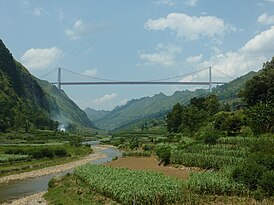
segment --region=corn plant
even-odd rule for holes
[[[181,164],[190,167],[199,167],[207,169],[212,168],[219,169],[225,166],[234,165],[241,163],[243,160],[243,158],[230,156],[225,156],[208,154],[198,153],[185,153],[184,151],[180,150],[173,150],[171,153],[171,157],[170,159],[172,164]]]
[[[135,171],[123,168],[112,168],[100,165],[93,165],[89,164],[77,168],[75,171],[75,174],[85,181],[97,192],[114,200],[123,204],[149,204],[165,204],[176,203],[182,200],[183,196],[184,185],[182,180],[177,179],[170,177],[165,176],[160,173],[144,171]]]
[[[27,155],[22,155],[6,154],[0,154],[0,163],[14,162],[17,161],[27,160],[30,157]]]
[[[194,192],[198,194],[229,195],[245,195],[248,193],[248,189],[242,184],[239,184],[230,179],[230,177],[223,173],[217,172],[202,172],[198,173],[191,173],[190,177],[187,183],[187,186],[189,190]]]

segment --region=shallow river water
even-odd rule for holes
[[[2,203],[13,199],[20,198],[24,196],[31,195],[42,191],[46,191],[48,187],[48,183],[51,178],[55,176],[61,176],[73,171],[74,170],[68,170],[68,171],[57,173],[59,174],[52,174],[39,177],[35,178],[20,180],[13,181],[9,183],[5,184],[0,184],[0,203]],[[121,156],[121,154],[117,149],[113,148],[109,148],[107,149],[101,150],[99,151],[107,156],[107,157],[90,162],[93,164],[101,164],[110,161],[116,156]],[[87,143],[92,145],[90,146],[96,146],[97,142],[88,142]]]

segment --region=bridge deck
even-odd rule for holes
[[[201,85],[220,84],[225,84],[226,82],[188,82],[160,82],[154,81],[156,82],[150,81],[122,81],[116,82],[117,81],[113,82],[60,82],[60,85]],[[50,84],[59,84],[56,82],[52,83]]]

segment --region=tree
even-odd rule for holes
[[[216,114],[220,109],[220,104],[216,95],[212,95],[208,96],[205,100],[206,109],[204,110],[208,111],[209,114],[212,115]]]
[[[265,133],[274,130],[274,71],[274,58],[273,56],[272,61],[265,63],[263,69],[259,72],[257,76],[254,77],[246,83],[245,88],[243,92],[244,101],[247,103],[248,107],[246,114],[248,117],[248,122],[250,126],[255,134]]]
[[[273,57],[271,62],[268,62],[264,64],[264,68],[259,72],[257,76],[255,76],[250,80],[246,82],[244,91],[242,93],[244,100],[247,104],[249,106],[253,106],[259,103],[273,104],[274,102],[274,57]]]
[[[180,127],[180,131],[182,132],[189,133],[192,135],[201,127],[202,127],[207,120],[206,120],[208,117],[208,113],[204,110],[200,110],[195,106],[189,106],[182,114],[182,121]]]
[[[167,121],[167,126],[168,132],[173,132],[177,133],[179,131],[179,127],[182,121],[182,112],[184,108],[178,103],[173,107],[172,112],[168,113],[166,121]]]
[[[213,124],[214,129],[221,131],[225,131],[228,136],[235,136],[241,133],[242,127],[247,125],[246,118],[246,117],[242,111],[237,111],[233,112],[221,112],[217,113],[214,117]]]
[[[274,130],[274,105],[272,104],[271,104],[260,103],[253,106],[246,110],[246,114],[248,118],[248,123],[251,128],[255,134],[259,134],[269,132],[271,131],[272,133]]]

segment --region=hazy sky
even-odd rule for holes
[[[158,79],[185,74],[210,66],[235,78],[252,70],[257,70],[262,67],[262,63],[270,59],[274,54],[274,0],[76,0],[46,0],[0,0],[0,37],[13,54],[16,59],[25,65],[32,74],[52,82],[57,80],[57,72],[43,77],[47,73],[58,67],[64,68],[79,73],[100,78],[119,80],[149,80]],[[128,100],[145,96],[151,96],[160,92],[170,95],[177,90],[188,89],[194,89],[194,87],[168,86],[62,86],[66,93],[82,108],[90,107],[98,109],[111,109],[116,106],[123,104]],[[92,81],[92,79],[75,75],[63,70],[62,81]],[[208,79],[208,70],[197,74],[193,74],[176,80],[195,81]],[[213,75],[213,80],[231,80],[215,71]]]

